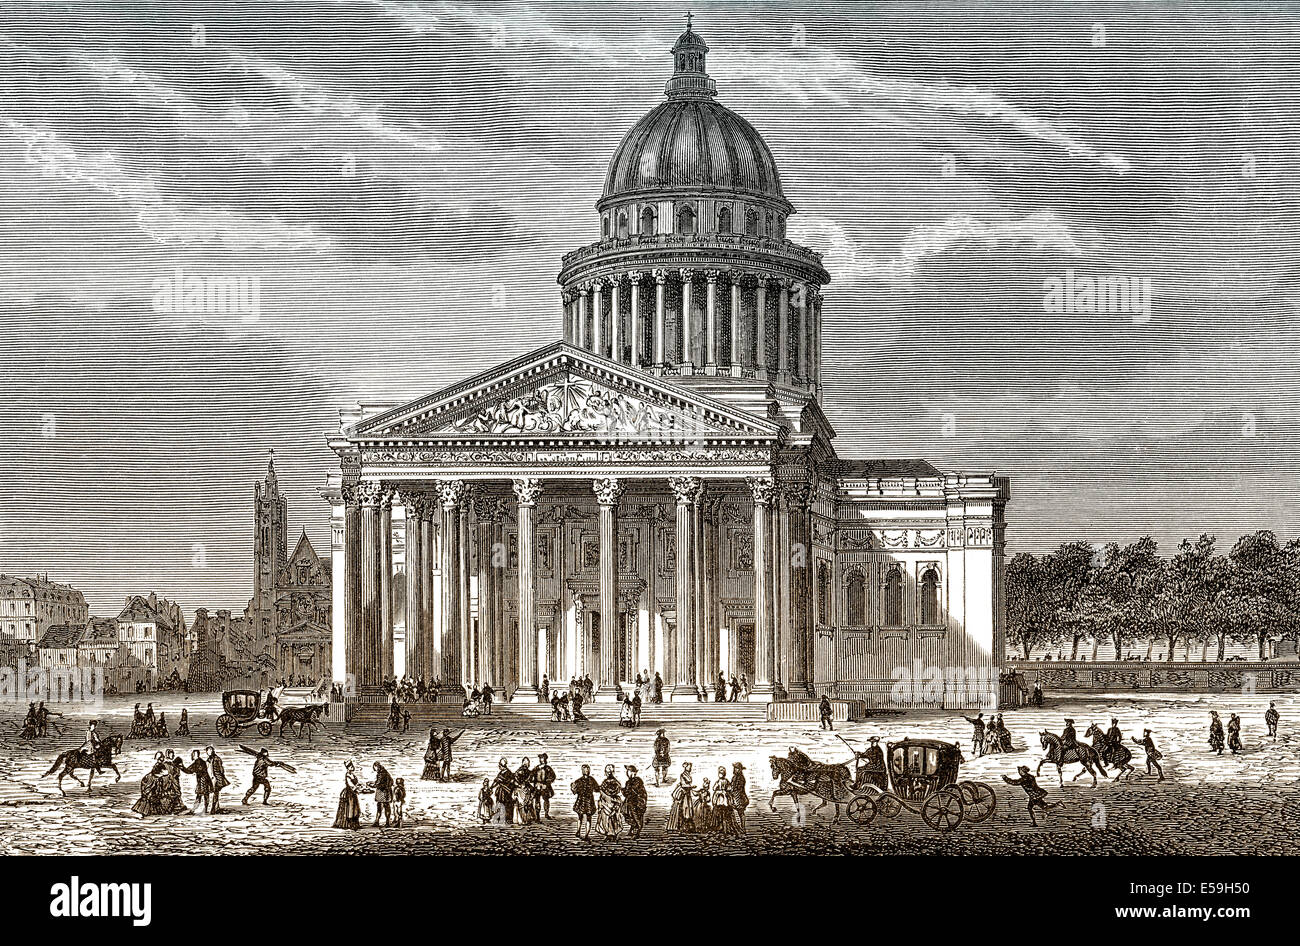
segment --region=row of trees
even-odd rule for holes
[[[1078,659],[1080,641],[1112,639],[1117,656],[1134,640],[1165,639],[1169,661],[1178,642],[1214,645],[1222,661],[1228,640],[1256,643],[1260,659],[1267,657],[1267,640],[1279,637],[1295,638],[1300,630],[1300,539],[1281,544],[1272,531],[1261,531],[1241,537],[1225,555],[1218,551],[1216,537],[1202,534],[1196,541],[1184,540],[1170,558],[1160,556],[1156,541],[1148,535],[1126,546],[1110,543],[1100,553],[1088,542],[1069,543],[1046,555],[1017,554],[1007,566],[1006,595],[1008,640],[1028,658],[1033,647],[1068,647],[1071,659]]]

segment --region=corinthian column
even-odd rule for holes
[[[756,292],[756,323],[755,346],[755,367],[765,373],[768,367],[767,358],[766,301],[766,293],[767,277],[759,275],[757,279]]]
[[[790,541],[790,578],[789,611],[791,619],[787,655],[788,678],[785,682],[791,699],[811,699],[815,697],[810,684],[810,643],[814,632],[812,618],[812,562],[810,507],[813,487],[807,482],[790,485],[786,490]]]
[[[644,331],[643,318],[640,305],[640,284],[644,275],[638,271],[633,271],[628,274],[630,289],[630,329],[631,333],[630,346],[630,364],[634,366],[640,366],[644,357],[642,349],[644,342]]]
[[[733,272],[730,279],[730,334],[729,365],[734,370],[740,363],[740,335],[741,301],[739,276]]]
[[[610,477],[595,480],[592,485],[599,504],[599,583],[601,644],[598,689],[595,696],[598,701],[613,701],[617,699],[615,685],[619,677],[617,663],[619,639],[617,513],[618,500],[625,488],[618,479]]]
[[[665,299],[667,274],[667,270],[657,269],[652,271],[656,289],[654,320],[653,324],[654,364],[661,365],[666,364],[666,351],[665,332],[666,326]]]
[[[496,622],[496,602],[498,594],[498,570],[494,562],[495,529],[501,515],[500,500],[493,497],[481,496],[473,501],[477,526],[476,549],[478,584],[478,655],[477,678],[500,689],[503,683],[497,658],[499,651],[498,639],[499,631]]]
[[[610,359],[621,364],[623,360],[623,340],[620,290],[620,277],[616,276],[610,279],[611,293],[611,302],[610,315],[611,329],[610,333],[611,343]]]
[[[440,497],[442,542],[441,551],[442,618],[440,687],[438,697],[439,702],[462,702],[464,695],[462,687],[460,608],[461,587],[460,576],[460,504],[464,491],[464,483],[460,480],[438,480],[435,484]]]
[[[340,579],[345,583],[344,596],[344,648],[345,696],[353,698],[357,697],[357,685],[361,678],[360,630],[361,622],[361,520],[361,488],[357,485],[344,485],[341,492],[344,505],[344,574]]]
[[[519,583],[518,603],[519,625],[518,659],[519,679],[511,702],[537,702],[539,698],[537,664],[538,651],[533,584],[534,525],[533,516],[541,488],[540,478],[526,477],[513,480],[513,487],[517,500],[518,579]]]
[[[682,283],[681,308],[680,364],[684,365],[689,364],[694,366],[692,310],[692,284],[694,273],[688,269],[681,269],[679,273]]]
[[[699,693],[696,679],[695,638],[695,578],[693,541],[695,534],[695,508],[702,490],[702,481],[695,477],[676,477],[669,480],[676,499],[676,561],[675,590],[676,594],[675,671],[674,685],[670,695],[670,701],[697,701]]]
[[[755,671],[751,695],[762,701],[770,701],[773,689],[774,665],[774,646],[769,582],[771,565],[768,545],[770,538],[769,509],[776,490],[772,477],[756,477],[747,479],[753,498],[753,554],[755,641]]]
[[[358,630],[358,644],[352,653],[356,664],[351,670],[356,681],[358,696],[363,699],[376,697],[381,691],[381,667],[383,634],[381,516],[380,506],[383,490],[378,479],[360,480],[358,487],[358,495],[361,508],[360,583],[360,618]]]
[[[407,674],[414,680],[424,673],[424,651],[427,646],[427,630],[424,624],[423,603],[423,557],[425,553],[421,522],[427,513],[427,503],[423,498],[404,491],[402,497],[405,507],[406,599],[405,666]]]
[[[394,675],[394,631],[393,586],[392,507],[394,491],[386,487],[381,490],[380,503],[380,538],[381,638],[380,669],[381,679]]]
[[[586,329],[587,299],[586,287],[582,286],[577,291],[577,314],[575,338],[576,347],[587,349]]]
[[[593,325],[592,332],[592,351],[599,356],[604,356],[603,308],[603,292],[604,280],[596,279],[591,282],[591,304]]]
[[[716,371],[717,363],[717,335],[718,331],[717,316],[717,283],[720,271],[711,269],[705,271],[706,281],[706,344],[705,359],[706,367]]]
[[[777,372],[786,373],[789,369],[788,357],[789,339],[789,310],[791,282],[783,278],[779,281],[778,312],[777,353]]]

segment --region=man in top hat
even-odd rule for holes
[[[590,766],[584,764],[581,768],[581,777],[572,783],[571,790],[576,797],[573,808],[578,817],[578,828],[576,836],[583,840],[590,840],[591,820],[597,809],[595,795],[599,791],[600,786],[590,773]]]
[[[820,728],[833,730],[833,710],[828,695],[824,693],[821,696],[819,706]]]
[[[1274,701],[1270,701],[1268,710],[1264,714],[1269,736],[1275,738],[1277,735],[1277,728],[1280,718],[1278,711],[1276,710]]]
[[[541,753],[538,757],[538,764],[532,771],[532,781],[537,797],[541,802],[541,816],[552,821],[552,817],[549,813],[549,803],[554,794],[553,784],[557,777],[553,768],[549,766],[547,753]]]
[[[747,794],[746,777],[744,773],[744,767],[742,763],[736,761],[733,765],[733,773],[730,781],[729,798],[731,805],[737,816],[741,834],[745,833],[745,812],[750,801]]]
[[[1149,729],[1144,729],[1143,740],[1132,739],[1133,743],[1143,746],[1146,753],[1147,774],[1151,774],[1153,764],[1159,775],[1158,781],[1164,781],[1163,770],[1158,761],[1163,757],[1161,752],[1156,748]]]
[[[669,741],[666,736],[665,730],[661,728],[657,732],[654,742],[654,748],[653,767],[655,775],[655,787],[661,786],[661,778],[667,782],[668,774],[668,769],[671,763]]]
[[[629,837],[634,839],[639,837],[644,826],[646,813],[648,806],[648,792],[643,780],[639,778],[635,765],[625,765],[627,780],[623,788],[624,812],[629,828]]]
[[[862,765],[858,772],[858,780],[859,788],[863,783],[872,784],[882,789],[887,788],[884,753],[879,745],[880,737],[874,736],[869,739],[869,747],[864,752],[855,752],[855,756],[862,761]]]
[[[1034,813],[1035,807],[1045,811],[1049,808],[1056,807],[1054,803],[1050,804],[1043,801],[1048,793],[1038,785],[1034,776],[1026,765],[1018,766],[1019,778],[1012,779],[1005,775],[1001,776],[1007,784],[1022,786],[1027,796],[1027,808],[1032,824],[1036,827],[1036,821]]]

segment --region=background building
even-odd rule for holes
[[[0,635],[21,642],[38,642],[50,626],[55,624],[82,625],[89,619],[88,607],[81,592],[70,586],[50,581],[47,574],[29,578],[0,575]]]

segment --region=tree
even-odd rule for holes
[[[1007,629],[1008,641],[1020,648],[1027,661],[1034,646],[1049,642],[1051,633],[1047,587],[1047,571],[1042,561],[1031,553],[1020,553],[1013,557],[1007,568],[1005,580]]]
[[[1071,645],[1071,660],[1078,659],[1079,642],[1089,634],[1089,623],[1082,620],[1081,603],[1091,583],[1094,569],[1095,550],[1089,542],[1063,543],[1056,551],[1045,557],[1044,563],[1048,588],[1050,612],[1049,624],[1052,637],[1064,641],[1068,639]]]
[[[1265,659],[1267,640],[1273,631],[1293,630],[1294,614],[1289,607],[1291,568],[1286,551],[1279,545],[1275,534],[1267,529],[1240,538],[1229,553],[1230,583],[1235,600],[1234,614],[1236,635],[1240,640],[1255,640],[1259,659]]]

